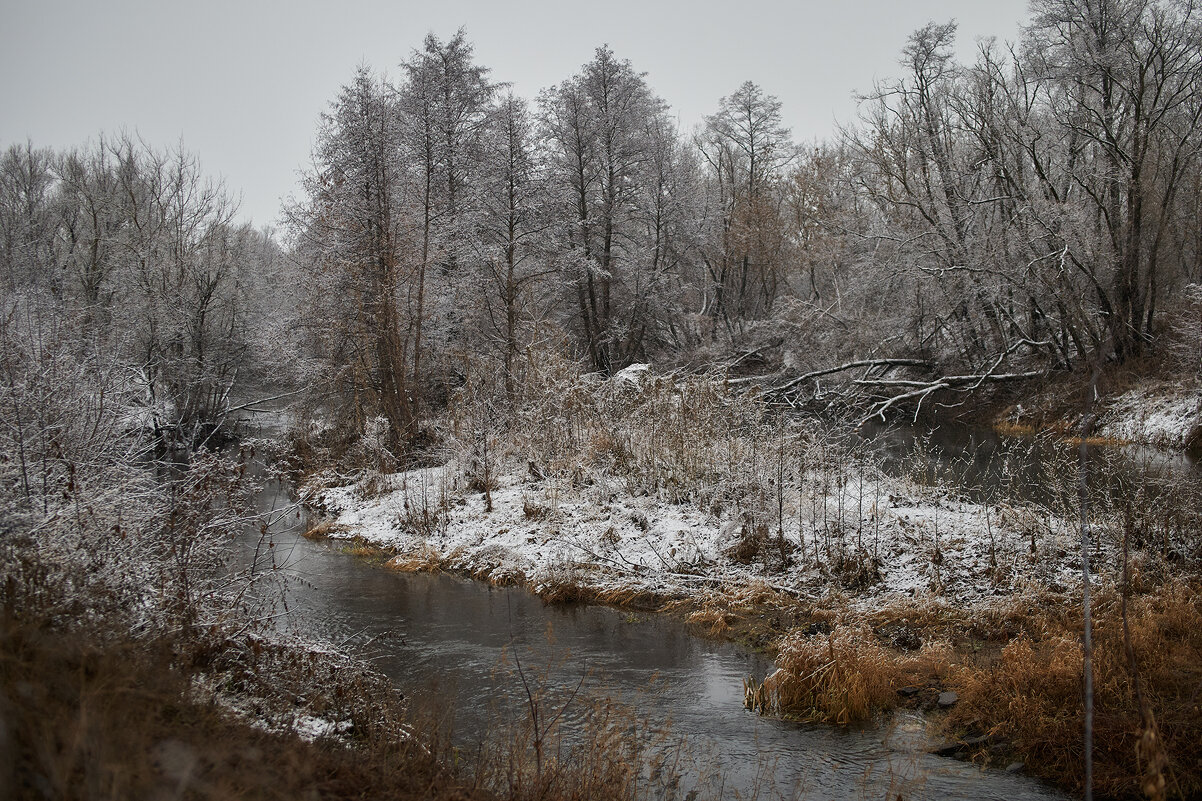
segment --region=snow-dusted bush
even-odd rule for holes
[[[223,603],[218,546],[237,525],[249,495],[245,465],[201,453],[186,467],[153,465],[137,416],[141,401],[137,382],[86,339],[73,334],[70,324],[30,304],[12,301],[0,317],[0,572],[10,584],[10,603],[18,605],[22,614],[39,616],[53,624],[105,619],[135,631],[213,621]]]
[[[1184,375],[1202,380],[1202,284],[1193,283],[1186,286],[1183,292],[1183,300],[1170,328],[1169,351],[1175,367]]]

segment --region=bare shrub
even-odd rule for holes
[[[1172,319],[1167,344],[1172,364],[1182,375],[1190,377],[1196,381],[1202,381],[1202,284],[1194,283],[1185,286],[1179,306]]]
[[[390,485],[393,493],[391,502],[395,505],[394,518],[396,527],[403,533],[423,539],[436,535],[445,534],[450,521],[451,500],[449,483],[453,477],[450,467],[419,470],[401,477],[399,487],[394,484]]]

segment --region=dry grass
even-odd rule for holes
[[[926,644],[916,654],[908,655],[886,647],[868,625],[837,625],[827,634],[795,630],[782,640],[777,658],[778,670],[766,678],[762,685],[748,684],[748,704],[770,714],[841,723],[868,720],[875,712],[893,706],[897,700],[897,689],[907,684],[926,683],[950,663],[951,648],[946,643]]]
[[[427,748],[396,738],[395,718],[398,708],[386,694],[358,699],[373,708],[356,717],[355,749],[334,742],[306,742],[292,734],[270,733],[237,718],[196,694],[188,665],[175,644],[108,640],[102,645],[83,631],[53,632],[6,617],[0,624],[0,698],[5,699],[5,736],[0,742],[0,797],[15,799],[85,799],[184,798],[201,800],[238,798],[291,799],[318,796],[330,799],[380,798],[449,800],[486,797],[446,771]],[[363,687],[346,685],[343,699]]]
[[[663,593],[622,585],[599,585],[586,581],[580,573],[573,569],[564,569],[531,589],[547,604],[569,604],[584,603],[611,606],[621,609],[644,611],[658,611],[664,608],[666,602]]]
[[[382,563],[388,561],[393,557],[394,551],[388,547],[380,545],[362,537],[353,537],[342,545],[340,549],[345,554],[370,562]]]
[[[1028,437],[1033,436],[1040,430],[1033,425],[1006,417],[1002,417],[994,421],[992,425],[993,430],[999,435],[1009,437]]]
[[[666,600],[657,611],[676,615],[708,637],[733,640],[754,648],[773,650],[780,635],[784,630],[783,618],[794,618],[799,611],[796,599],[774,588],[763,580],[752,580],[745,583],[722,586],[681,598]]]
[[[1026,632],[1004,647],[996,663],[967,665],[955,670],[952,681],[962,698],[949,717],[949,725],[985,731],[1015,747],[1035,774],[1075,791],[1081,790],[1083,715],[1081,697],[1083,662],[1077,617],[1070,614],[1064,617],[1038,617]],[[1202,793],[1202,596],[1196,585],[1177,583],[1131,600],[1129,611],[1131,642],[1143,695],[1155,720],[1167,765],[1168,797],[1193,798]],[[1142,717],[1124,641],[1119,599],[1113,593],[1102,598],[1096,611],[1094,664],[1096,717],[1095,752],[1095,787],[1104,797],[1136,797],[1148,777],[1148,768],[1158,756],[1149,746],[1145,722]]]
[[[730,613],[725,604],[703,602],[701,607],[688,613],[685,617],[686,622],[700,627],[706,635],[714,638],[721,637],[731,630],[731,626],[736,620],[735,616]]]
[[[387,563],[388,567],[404,572],[437,572],[443,569],[444,561],[438,550],[431,545],[423,543],[415,549],[394,556]]]
[[[529,496],[523,495],[523,514],[526,519],[535,521],[544,520],[550,517],[552,513],[551,506],[539,503]]]
[[[307,528],[303,535],[306,538],[312,540],[322,540],[337,536],[342,533],[349,531],[349,527],[341,524],[336,523],[332,518],[322,518]]]
[[[865,720],[899,702],[897,690],[908,685],[923,688],[921,696],[932,700],[937,689],[955,689],[961,697],[944,722],[950,735],[986,734],[1003,759],[1022,758],[1029,772],[1073,792],[1081,791],[1083,763],[1082,659],[1080,613],[1078,603],[1050,595],[1016,599],[975,609],[958,609],[928,598],[906,601],[865,616],[838,605],[821,610],[796,603],[793,614],[810,625],[796,625],[778,643],[777,671],[759,684],[751,680],[745,688],[747,705],[768,714],[844,723]],[[1142,714],[1124,641],[1119,593],[1103,590],[1095,603],[1095,788],[1100,797],[1135,798],[1162,785],[1168,798],[1202,798],[1202,590],[1196,582],[1152,583],[1136,571],[1132,583],[1143,592],[1129,600],[1129,624],[1132,650],[1149,717]],[[728,606],[715,602],[695,610],[698,622],[726,634],[742,625]],[[761,608],[761,617],[778,614],[777,608]]]
[[[1077,446],[1084,444],[1090,446],[1098,446],[1115,448],[1130,444],[1127,440],[1111,437],[1096,435],[1082,437],[1078,435],[1067,435],[1060,437],[1060,441],[1068,445]]]

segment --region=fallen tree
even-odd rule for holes
[[[782,381],[779,373],[768,376],[746,377],[726,380],[729,386],[755,385],[758,398],[795,407],[807,402],[824,401],[827,408],[835,400],[848,400],[855,390],[866,391],[875,397],[861,423],[877,418],[884,420],[886,411],[901,403],[917,400],[914,415],[916,419],[924,401],[931,395],[944,390],[962,393],[970,393],[988,384],[1036,378],[1045,374],[1044,370],[997,372],[1001,366],[1020,344],[1039,344],[1022,340],[1001,354],[985,369],[975,373],[916,378],[890,377],[894,370],[908,368],[930,373],[936,367],[930,360],[911,358],[883,358],[854,360],[839,365],[817,369]],[[819,378],[861,369],[861,375],[843,383],[835,393],[823,393]]]

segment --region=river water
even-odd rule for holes
[[[866,450],[871,460],[890,475],[911,477],[925,484],[951,488],[968,499],[981,502],[1024,501],[1053,505],[1067,495],[1075,504],[1079,463],[1079,446],[1053,436],[1003,436],[986,427],[945,422],[938,425],[866,424],[846,444]],[[1087,450],[1089,458],[1087,478],[1091,488],[1101,495],[1128,491],[1134,484],[1154,493],[1190,488],[1195,495],[1202,490],[1202,455],[1195,453],[1174,453],[1142,445],[1091,445]]]
[[[304,521],[279,482],[269,481],[258,499],[261,511],[277,510],[270,534],[275,547],[263,549],[258,532],[246,532],[236,559],[244,565],[269,553],[285,579],[286,625],[305,636],[326,640],[365,657],[411,698],[420,699],[436,683],[440,693],[454,698],[455,743],[469,751],[487,736],[498,716],[522,714],[520,680],[514,669],[516,655],[530,676],[545,671],[550,695],[562,697],[583,680],[581,695],[607,695],[629,704],[655,728],[667,728],[671,741],[685,740],[693,761],[687,764],[681,789],[697,788],[700,797],[850,799],[1048,799],[1065,797],[1029,778],[931,755],[922,718],[905,712],[884,728],[838,727],[771,720],[742,708],[742,679],[749,675],[761,677],[773,669],[769,660],[739,647],[692,636],[683,624],[664,616],[632,614],[597,606],[548,606],[524,589],[491,586],[442,574],[405,574],[377,566],[342,552],[336,543],[310,541],[300,536]]]

